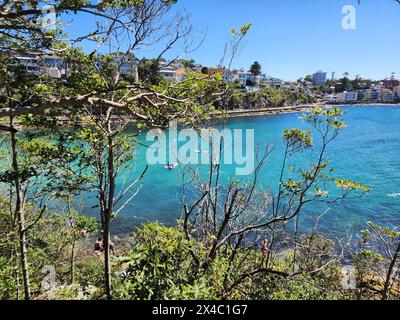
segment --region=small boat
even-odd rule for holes
[[[170,163],[166,165],[165,168],[165,169],[169,170],[173,170],[177,168],[178,167],[178,163],[174,163],[170,164]]]

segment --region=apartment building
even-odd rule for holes
[[[395,92],[397,99],[399,99],[400,101],[400,85],[395,88]]]
[[[164,66],[166,67],[161,67],[161,69],[159,71],[160,76],[166,80],[172,82],[176,80],[176,71],[170,66]]]
[[[66,75],[68,67],[67,63],[56,55],[48,54],[23,53],[25,54],[16,54],[15,56],[16,62],[13,64],[24,67],[28,73],[39,75],[40,74],[47,74],[53,78],[60,78]]]
[[[396,96],[395,92],[394,92],[390,90],[386,89],[381,93],[381,98],[382,102],[394,102],[396,100]]]
[[[318,71],[312,75],[314,85],[319,86],[324,85],[326,83],[327,79],[327,73],[322,71]]]

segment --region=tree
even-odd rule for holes
[[[209,68],[207,67],[202,67],[201,72],[203,74],[208,75],[209,73]]]
[[[253,74],[254,78],[254,84],[258,83],[257,82],[257,76],[261,75],[261,72],[262,68],[259,62],[256,61],[251,65],[250,70],[251,74]]]
[[[310,74],[308,75],[303,79],[308,82],[313,82],[313,76]]]
[[[185,16],[178,15],[172,20],[174,27],[168,26],[163,17],[170,12],[175,0],[162,0],[150,1],[145,0],[116,4],[107,1],[96,2],[80,1],[71,6],[62,1],[51,2],[55,11],[60,17],[67,13],[73,12],[102,17],[105,24],[97,24],[97,29],[69,41],[74,44],[87,39],[97,42],[95,48],[90,54],[84,55],[62,40],[64,35],[61,29],[51,30],[44,30],[41,23],[44,12],[36,7],[36,2],[30,2],[23,8],[19,3],[6,1],[1,3],[0,28],[5,31],[1,34],[2,57],[1,80],[5,79],[4,87],[9,89],[1,92],[1,100],[0,117],[14,117],[30,114],[34,116],[41,125],[50,113],[56,125],[60,115],[67,116],[72,122],[79,119],[73,117],[89,117],[91,126],[89,132],[83,133],[83,138],[95,138],[99,141],[89,141],[93,146],[93,156],[106,155],[104,162],[100,163],[98,179],[103,179],[106,173],[108,178],[100,181],[100,201],[100,214],[102,218],[105,247],[105,288],[108,298],[111,298],[111,290],[109,248],[110,227],[115,203],[121,200],[115,193],[115,180],[119,166],[131,154],[119,137],[130,120],[140,119],[148,125],[167,124],[169,118],[177,117],[187,111],[188,102],[198,99],[200,90],[213,86],[211,82],[199,87],[196,95],[188,97],[181,93],[179,98],[173,88],[165,87],[154,89],[151,83],[131,83],[125,80],[121,71],[123,64],[140,48],[162,42],[160,53],[155,61],[160,61],[162,57],[174,44],[187,37],[191,29]],[[28,86],[22,86],[23,82],[15,81],[15,73],[10,73],[8,68],[15,59],[15,52],[24,53],[37,52],[40,58],[43,52],[55,52],[70,65],[67,81],[55,81],[46,77],[32,89]],[[21,168],[18,161],[16,131],[12,120],[9,125],[1,128],[10,133],[12,154],[13,156],[11,174],[3,177],[10,183],[14,183],[16,197],[15,202],[15,211],[19,218],[20,239],[26,298],[30,299],[29,280],[26,258],[26,228],[23,212],[24,199],[20,184],[27,182],[25,177],[20,175]],[[103,47],[113,42],[117,48],[107,54],[96,54]],[[130,42],[125,42],[122,50],[121,39],[128,34],[133,35]],[[126,117],[120,124],[120,116]],[[197,115],[193,115],[193,120],[197,119]],[[180,91],[187,90],[183,86]],[[170,103],[174,106],[167,108]]]
[[[159,73],[160,69],[159,63],[158,61],[153,59],[153,60],[142,59],[139,63],[138,68],[139,80],[146,84],[155,85],[159,84],[162,79],[162,78]]]
[[[358,74],[352,84],[354,89],[355,90],[359,90],[360,88],[360,83],[362,80],[361,76],[359,75]]]
[[[196,170],[189,170],[183,177],[184,190],[192,189],[191,184],[196,183],[198,194],[189,204],[189,198],[184,192],[183,199],[182,227],[187,241],[199,241],[202,245],[193,246],[190,251],[193,261],[193,268],[198,277],[207,274],[221,255],[228,255],[223,290],[220,297],[225,298],[248,279],[253,279],[258,275],[272,275],[285,278],[290,278],[297,274],[297,271],[288,272],[275,268],[274,253],[279,232],[290,222],[294,222],[296,235],[297,233],[298,219],[306,205],[313,202],[332,203],[353,196],[357,197],[369,191],[367,187],[351,180],[332,177],[327,158],[327,148],[346,126],[342,118],[344,113],[341,109],[324,110],[317,108],[304,115],[304,119],[320,140],[318,151],[313,150],[314,144],[311,131],[295,129],[284,131],[283,136],[285,149],[276,192],[259,188],[258,179],[270,153],[268,146],[260,153],[258,163],[251,178],[244,182],[233,180],[222,183],[220,163],[214,163],[211,155],[208,175],[203,178]],[[314,155],[315,162],[307,168],[294,168],[289,165],[289,158],[295,154],[307,152]],[[259,251],[261,240],[263,254],[253,259],[251,269],[243,270],[241,265],[246,257],[253,254],[256,247]],[[315,269],[308,270],[309,274],[314,274],[329,266],[332,262],[326,261]],[[222,156],[222,138],[216,146]],[[328,193],[329,185],[335,186],[336,192]],[[296,259],[303,259],[294,253],[293,267],[296,263]],[[294,242],[298,243],[295,236]]]
[[[38,51],[40,57],[43,50],[56,52],[69,66],[66,78],[59,81],[45,77],[36,87],[33,95],[29,86],[22,87],[21,96],[17,100],[13,90],[2,92],[0,117],[17,117],[29,114],[38,127],[50,117],[54,127],[60,127],[59,120],[65,116],[76,128],[66,140],[69,144],[68,152],[81,158],[73,164],[73,175],[86,181],[81,182],[82,189],[88,185],[95,186],[98,197],[98,206],[104,243],[104,288],[108,299],[112,298],[110,251],[111,222],[130,200],[134,198],[136,187],[140,187],[140,182],[146,170],[120,194],[116,194],[116,180],[121,168],[128,163],[132,156],[134,141],[122,133],[131,121],[138,121],[139,126],[166,127],[170,120],[182,119],[184,123],[190,125],[198,122],[211,112],[215,100],[222,100],[227,88],[218,74],[210,78],[193,74],[185,82],[174,85],[163,83],[157,86],[146,80],[132,84],[122,73],[123,64],[137,52],[147,46],[160,48],[159,56],[152,63],[150,71],[163,59],[163,55],[181,40],[186,45],[191,29],[186,16],[177,15],[173,20],[173,27],[163,19],[170,11],[176,1],[144,0],[114,5],[107,1],[94,4],[86,1],[79,2],[70,7],[63,2],[54,2],[55,11],[61,16],[71,11],[100,16],[108,23],[96,25],[98,29],[69,41],[74,44],[89,39],[96,42],[95,50],[85,55],[78,49],[64,42],[62,30],[47,32],[36,26],[37,20],[44,14],[30,3],[26,11],[13,3],[5,2],[2,6],[1,22],[6,29],[11,26],[1,39],[8,59],[4,64],[7,68],[14,59],[15,50],[22,52]],[[242,40],[250,26],[246,26],[234,34],[238,41]],[[16,131],[12,124],[1,128],[11,133]],[[87,181],[83,169],[93,173]],[[5,80],[11,74],[7,71],[1,70]],[[17,36],[23,31],[28,35],[24,38]],[[20,206],[21,201],[17,199],[15,205]],[[41,42],[34,42],[35,38],[41,38]],[[26,41],[27,37],[32,37],[32,42]],[[76,145],[82,145],[82,149],[76,149]],[[14,85],[11,80],[7,86]],[[16,164],[13,170],[18,171]]]
[[[183,59],[177,59],[176,62],[181,63],[185,68],[189,68],[190,69],[194,67],[195,67],[196,63],[196,61],[192,59],[191,60]]]
[[[246,82],[246,86],[251,87],[255,86],[256,84],[256,82],[251,81],[253,80],[247,79]]]
[[[25,299],[31,299],[31,291],[27,244],[29,231],[38,224],[47,211],[48,203],[56,198],[60,198],[66,193],[74,193],[82,183],[82,179],[74,180],[71,175],[70,163],[76,160],[66,153],[63,142],[57,140],[49,141],[50,132],[42,131],[35,133],[20,133],[15,129],[13,116],[10,120],[11,133],[9,141],[11,152],[6,158],[10,165],[3,168],[0,173],[0,181],[8,186],[10,191],[9,198],[11,202],[10,209],[13,213],[14,226],[18,237],[19,255],[21,262]]]
[[[357,277],[360,297],[370,292],[379,294],[381,300],[388,300],[394,292],[393,288],[398,280],[399,275],[398,271],[400,256],[400,233],[397,227],[391,228],[379,225],[369,222],[367,228],[361,232],[362,237],[359,246],[358,252],[355,256],[355,265],[358,272]],[[381,288],[376,291],[376,287]]]
[[[335,90],[338,94],[339,93],[346,91],[352,91],[353,89],[352,81],[346,76],[341,79],[339,79],[339,81],[335,86]]]
[[[65,216],[66,224],[64,240],[68,242],[71,246],[70,253],[70,264],[69,268],[70,272],[70,283],[74,285],[75,279],[75,249],[77,241],[81,239],[86,237],[87,235],[95,233],[97,230],[97,223],[95,219],[87,217],[79,213],[71,207],[70,199],[67,200],[68,208],[67,212]]]
[[[238,55],[242,49],[242,45],[243,41],[250,30],[252,26],[251,24],[248,24],[241,26],[240,29],[234,28],[231,29],[231,37],[228,44],[226,42],[223,55],[219,64],[220,66],[224,66],[225,65],[225,61],[227,58],[227,69],[231,69],[233,61]]]

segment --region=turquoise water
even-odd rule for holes
[[[331,207],[319,224],[319,230],[326,233],[337,232],[357,233],[368,221],[400,223],[400,107],[391,107],[369,106],[367,107],[343,107],[347,112],[345,117],[348,127],[329,147],[328,155],[336,176],[349,178],[363,183],[372,189],[370,193],[359,199],[348,199]],[[119,215],[113,223],[113,229],[116,234],[132,231],[137,226],[147,221],[156,221],[173,226],[181,213],[180,197],[182,186],[180,178],[181,170],[169,171],[162,165],[150,166],[140,191],[136,197]],[[291,114],[233,119],[228,122],[228,128],[254,129],[256,144],[260,146],[267,144],[276,146],[262,172],[260,187],[273,189],[278,176],[279,167],[282,158],[281,135],[284,129],[298,127],[305,129],[305,125],[300,118],[301,114]],[[136,159],[130,169],[125,170],[118,182],[119,190],[137,176],[145,166],[146,147],[138,146]],[[319,215],[328,209],[327,205],[311,205],[305,207],[301,217],[303,229],[311,228]],[[223,182],[234,176],[234,167],[222,166]],[[294,163],[306,163],[310,160],[304,156],[296,159]],[[92,204],[92,200],[86,198],[88,208]],[[145,142],[143,134],[138,140]]]

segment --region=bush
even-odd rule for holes
[[[314,97],[304,93],[299,93],[288,90],[282,90],[271,88],[266,88],[259,91],[251,92],[238,92],[234,93],[228,102],[228,109],[248,109],[271,108],[277,108],[282,107],[286,104],[295,104],[293,103],[304,104],[313,103],[317,101]]]
[[[142,300],[149,299],[157,300],[164,299],[212,299],[214,296],[214,289],[209,285],[204,277],[196,278],[193,269],[193,263],[190,253],[191,243],[185,239],[183,232],[179,229],[175,228],[168,228],[155,223],[149,223],[138,230],[135,247],[126,256],[119,259],[119,266],[121,270],[118,277],[115,277],[114,286],[114,291],[117,299],[138,299]]]

